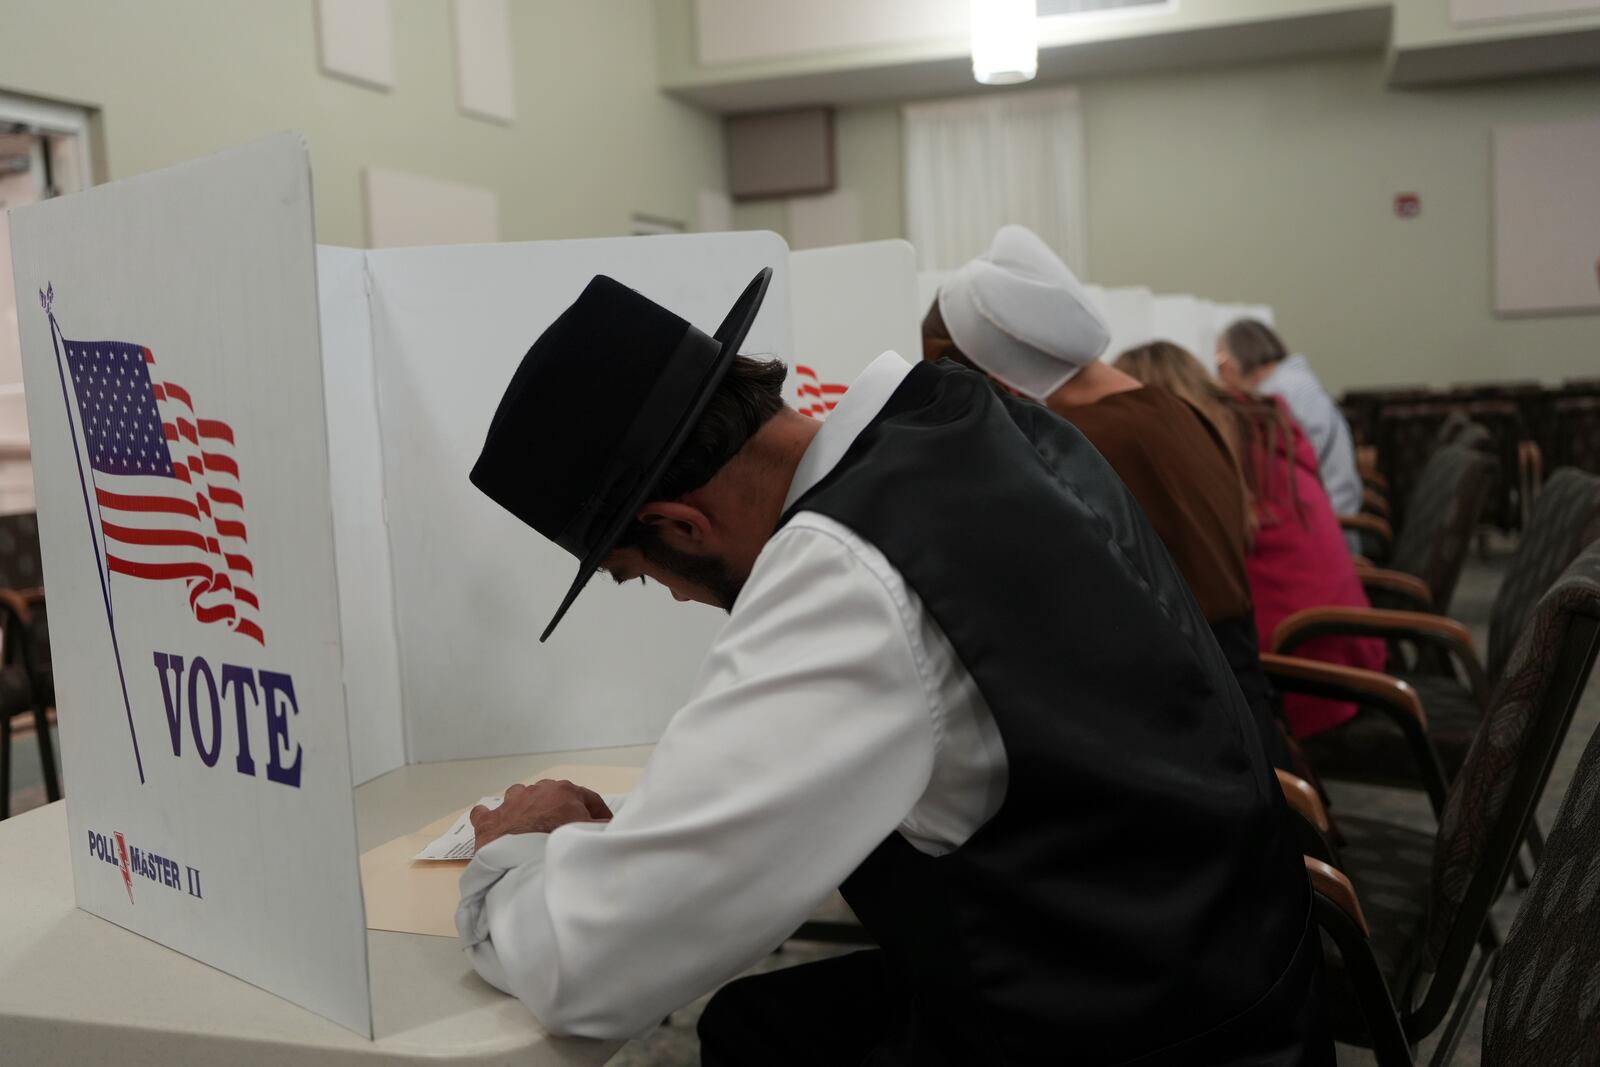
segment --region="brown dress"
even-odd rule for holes
[[[1208,622],[1236,619],[1251,613],[1252,603],[1245,563],[1246,548],[1245,507],[1240,481],[1224,446],[1209,425],[1187,402],[1160,387],[1149,386],[1113,394],[1095,403],[1054,410],[1081,431],[1109,463],[1138,502],[1186,580]]]

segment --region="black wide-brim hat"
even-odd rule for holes
[[[771,279],[772,268],[763,268],[745,289],[712,336],[609,276],[596,275],[575,301],[533,343],[514,374],[491,421],[483,449],[469,476],[473,484],[511,513],[580,560],[578,574],[540,639],[547,639],[650,496],[726,374],[755,319]]]

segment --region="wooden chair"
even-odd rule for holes
[[[1542,449],[1536,441],[1525,440],[1520,443],[1518,450],[1518,462],[1519,502],[1521,509],[1520,529],[1527,530],[1531,521],[1537,499],[1544,482]]]
[[[1491,609],[1487,660],[1480,661],[1470,634],[1459,622],[1437,615],[1384,609],[1316,608],[1298,613],[1281,622],[1268,642],[1275,653],[1291,655],[1309,639],[1329,635],[1385,637],[1394,647],[1390,672],[1413,689],[1425,714],[1427,732],[1448,780],[1461,765],[1481,723],[1490,695],[1501,682],[1512,651],[1532,620],[1541,597],[1581,552],[1600,538],[1600,477],[1569,469],[1553,474],[1507,568]],[[1362,713],[1339,728],[1305,740],[1301,745],[1313,767],[1323,776],[1412,789],[1424,784],[1419,775],[1411,720],[1398,722],[1380,710]]]
[[[1452,445],[1435,450],[1408,501],[1398,530],[1391,530],[1387,521],[1366,514],[1341,518],[1344,528],[1362,530],[1376,538],[1379,546],[1361,554],[1382,561],[1383,567],[1362,571],[1362,580],[1376,606],[1446,612],[1495,474],[1495,461],[1477,450]],[[1417,579],[1426,589],[1425,593],[1403,576]]]
[[[1444,799],[1437,835],[1376,820],[1342,815],[1338,860],[1351,892],[1342,894],[1314,881],[1318,917],[1335,950],[1327,953],[1330,1009],[1337,1038],[1373,1049],[1382,1067],[1413,1064],[1415,1043],[1443,1028],[1433,1064],[1447,1063],[1491,967],[1497,944],[1488,914],[1507,878],[1600,649],[1600,550],[1597,546],[1579,556],[1542,599],[1534,619],[1518,643],[1462,767]]]

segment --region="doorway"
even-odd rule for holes
[[[80,108],[0,92],[0,516],[34,511],[34,498],[17,321],[18,315],[9,241],[8,210],[86,188],[92,181],[89,135],[89,112]]]
[[[31,460],[18,329],[18,314],[39,310],[27,297],[19,309],[15,292],[9,236],[9,210],[86,188],[92,182],[88,114],[84,109],[0,93],[0,586],[26,590],[42,584]],[[12,700],[0,709],[0,816],[34,807],[59,797],[61,776],[50,713]],[[9,635],[40,648],[44,621],[36,606],[33,624],[40,636]],[[0,670],[17,671],[10,647]]]

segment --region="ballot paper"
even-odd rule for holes
[[[471,859],[475,851],[475,834],[470,815],[472,807],[461,813],[449,829],[432,841],[412,858],[419,861],[446,861]],[[488,796],[480,799],[474,807],[481,805],[493,810],[501,804],[503,796]]]
[[[433,840],[412,858],[416,861],[449,861],[470,860],[475,852],[475,833],[470,817],[472,807],[463,812],[445,832]],[[618,810],[627,794],[615,794],[602,797],[609,809],[614,813]],[[502,804],[503,796],[487,796],[476,803],[492,810]]]

